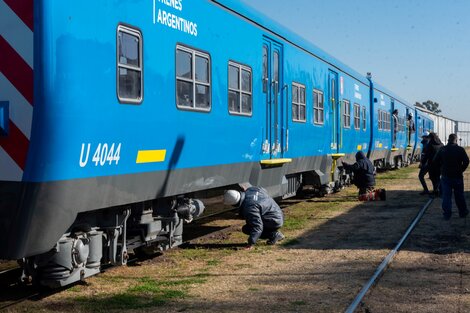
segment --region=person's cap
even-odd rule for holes
[[[409,111],[408,116],[413,117],[413,113],[411,111],[410,113]]]
[[[239,191],[235,190],[226,190],[224,193],[224,204],[227,205],[233,205],[233,206],[238,204],[241,198],[241,195]]]
[[[427,131],[425,131],[424,133],[423,131],[422,137],[427,137],[431,134]]]

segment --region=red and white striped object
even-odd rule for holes
[[[0,101],[9,101],[9,132],[7,136],[0,136],[0,181],[21,181],[26,163],[32,124],[34,84],[33,69],[34,44],[33,35],[33,0],[0,0]]]

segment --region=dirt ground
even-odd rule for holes
[[[307,193],[300,197],[282,202],[286,217],[286,222],[283,231],[287,238],[279,245],[272,247],[262,242],[253,250],[242,249],[247,237],[239,232],[243,222],[229,213],[225,219],[208,222],[198,226],[208,231],[220,230],[182,247],[130,266],[111,269],[80,284],[48,296],[30,300],[6,310],[12,312],[130,312],[344,312],[348,306],[388,253],[397,243],[413,219],[430,198],[419,195],[420,187],[417,177],[418,167],[413,167],[378,175],[378,185],[387,189],[387,201],[362,203],[356,201],[356,190],[352,187],[324,198],[310,198]],[[455,213],[450,221],[443,221],[440,208],[440,199],[435,199],[420,223],[378,283],[366,296],[357,312],[470,312],[470,221],[460,218]],[[466,176],[466,188],[470,191],[470,178]]]

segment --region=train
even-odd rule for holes
[[[417,108],[375,82],[371,75],[360,74],[316,46],[239,1],[231,0],[138,0],[104,1],[0,0],[0,192],[0,259],[17,260],[23,269],[23,278],[50,287],[64,286],[98,273],[104,264],[126,264],[131,252],[173,248],[182,243],[184,224],[204,213],[204,197],[219,195],[225,190],[249,184],[263,187],[275,198],[291,198],[306,185],[326,193],[341,189],[348,179],[341,163],[353,161],[356,153],[362,151],[380,168],[402,167],[420,158],[420,136],[427,131],[437,131],[441,117]],[[396,109],[398,113],[396,126],[392,114]]]

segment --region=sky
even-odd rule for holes
[[[429,100],[439,103],[442,115],[461,121],[470,121],[470,0],[288,0],[241,0],[278,22],[362,74],[371,72],[373,80],[412,104]]]

